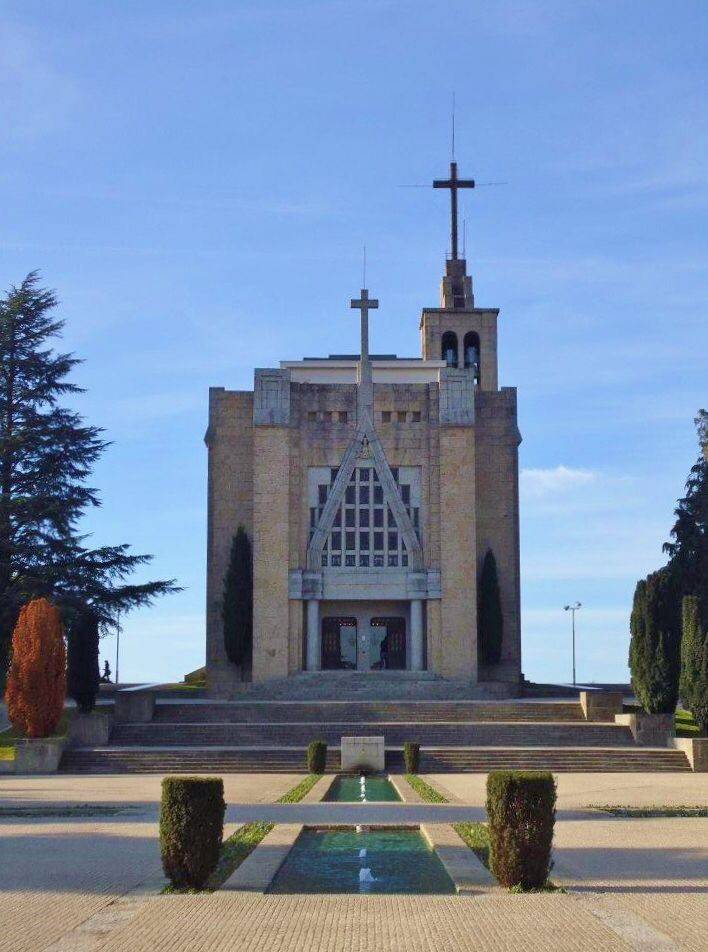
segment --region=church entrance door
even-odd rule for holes
[[[324,617],[322,623],[322,651],[321,664],[322,670],[352,670],[357,668],[357,618],[344,616]]]
[[[371,670],[404,670],[406,666],[406,622],[404,617],[376,617],[371,619],[371,629],[369,650],[370,666]]]

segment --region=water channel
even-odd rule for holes
[[[456,889],[438,856],[417,827],[365,826],[359,825],[355,827],[327,827],[305,828],[298,837],[269,888],[270,893],[395,894],[452,894]],[[336,777],[324,800],[331,802],[366,803],[377,802],[395,802],[401,799],[392,783],[383,776],[340,776]]]

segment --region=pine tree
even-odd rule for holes
[[[228,569],[225,579],[222,607],[224,642],[227,656],[230,661],[244,668],[250,663],[252,652],[253,626],[253,587],[251,542],[242,524],[233,538]]]
[[[66,659],[63,630],[58,610],[45,598],[31,600],[21,609],[12,640],[12,657],[7,682],[6,697],[8,716],[13,726],[26,737],[39,738],[51,736],[57,728],[64,706],[66,686]]]
[[[82,712],[89,713],[93,710],[100,683],[99,662],[99,623],[97,615],[88,609],[76,613],[69,626],[67,640],[67,691]]]
[[[485,555],[480,575],[478,587],[479,591],[478,602],[478,646],[479,658],[482,664],[491,665],[498,664],[501,658],[503,638],[503,617],[496,561],[492,551],[488,550]]]
[[[52,351],[51,340],[61,333],[63,322],[52,315],[57,302],[54,292],[40,288],[37,274],[33,272],[17,287],[12,287],[0,301],[0,681],[5,674],[10,636],[22,604],[33,596],[48,596],[63,612],[90,606],[104,629],[113,625],[116,612],[147,604],[156,596],[177,589],[171,580],[132,585],[124,581],[134,570],[150,560],[150,556],[130,554],[127,544],[88,549],[79,533],[80,520],[88,508],[100,505],[97,491],[85,484],[95,463],[107,447],[98,428],[85,425],[79,413],[60,405],[61,398],[83,392],[67,378],[78,362],[74,355]]]
[[[687,595],[683,600],[683,630],[681,648],[681,667],[680,694],[684,704],[691,712],[703,734],[708,734],[708,626],[697,597]]]

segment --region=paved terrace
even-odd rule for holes
[[[212,896],[154,896],[161,883],[156,824],[160,780],[158,776],[0,777],[0,813],[12,808],[32,808],[33,816],[0,816],[0,893],[4,913],[0,941],[1,952],[76,952],[164,950],[333,950],[483,950],[683,950],[705,952],[708,924],[708,819],[623,820],[587,811],[590,803],[652,804],[677,802],[708,805],[708,775],[566,774],[560,776],[554,879],[571,890],[568,894],[516,896],[497,891],[482,897],[305,897],[216,894]],[[225,776],[228,832],[238,823],[254,818],[285,822],[442,822],[483,816],[484,776],[451,774],[429,779],[456,799],[450,805],[276,805],[272,802],[302,777],[272,774]],[[73,803],[114,808],[112,816],[67,818],[48,814]]]

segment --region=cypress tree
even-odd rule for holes
[[[240,525],[232,542],[229,565],[225,578],[222,610],[224,641],[227,657],[233,663],[245,667],[250,663],[252,652],[253,626],[253,588],[251,543],[244,527]]]
[[[79,361],[71,354],[54,352],[51,341],[60,334],[64,323],[52,314],[58,302],[53,292],[40,287],[35,271],[0,298],[0,682],[5,675],[10,637],[21,607],[31,597],[48,597],[65,614],[88,605],[96,612],[102,629],[113,626],[116,612],[147,604],[157,595],[176,590],[172,581],[156,581],[137,585],[125,583],[128,576],[152,557],[130,554],[127,544],[88,549],[78,527],[85,510],[100,505],[97,491],[86,484],[92,468],[107,446],[98,428],[86,425],[78,413],[61,405],[61,398],[83,392],[67,378]]]
[[[88,609],[76,613],[69,627],[67,641],[67,692],[75,701],[82,712],[89,713],[93,710],[100,683],[99,662],[99,624],[97,615]]]
[[[702,733],[708,735],[708,627],[702,614],[698,598],[694,596],[686,596],[683,601],[683,630],[681,648],[681,667],[680,694],[684,704],[691,712]]]
[[[648,661],[649,653],[646,636],[646,580],[641,579],[636,584],[630,621],[629,665],[633,690],[642,708],[646,710],[647,697],[646,690],[648,674]]]
[[[633,688],[642,707],[648,713],[668,713],[675,710],[678,698],[681,637],[681,621],[676,609],[678,602],[675,577],[667,567],[649,575],[644,583],[639,583],[635,592],[635,601],[630,622],[632,634],[629,657]]]
[[[496,561],[492,551],[488,550],[485,555],[478,583],[478,650],[481,663],[488,665],[498,664],[501,658],[503,638],[503,618],[501,600]]]

